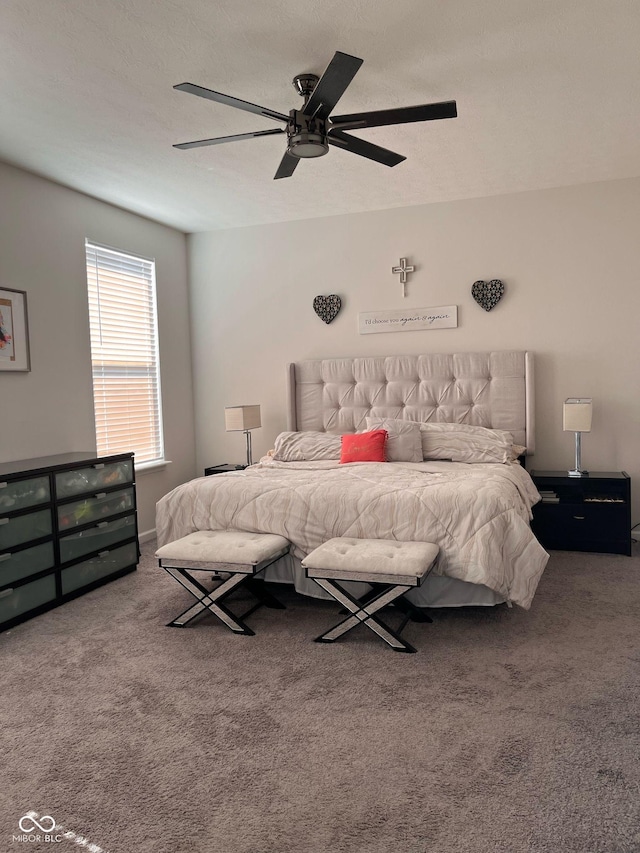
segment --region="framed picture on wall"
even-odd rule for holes
[[[26,292],[0,287],[0,371],[26,372],[30,370],[27,307]]]

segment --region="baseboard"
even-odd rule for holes
[[[155,538],[156,538],[156,528],[139,533],[138,539],[140,544],[143,544]]]

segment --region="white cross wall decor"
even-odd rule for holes
[[[392,274],[400,274],[400,281],[403,286],[403,296],[406,297],[406,290],[407,276],[415,270],[415,266],[407,266],[407,258],[400,258],[399,265],[392,267]]]

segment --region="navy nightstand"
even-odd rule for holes
[[[564,471],[534,471],[529,472],[543,500],[533,507],[532,530],[543,546],[551,550],[568,550],[613,553],[631,555],[631,496],[629,475],[625,472],[592,472],[582,477],[571,477]]]
[[[222,473],[244,470],[247,466],[245,465],[220,464],[220,465],[211,466],[204,469],[204,476],[207,476]]]

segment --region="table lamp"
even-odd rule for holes
[[[575,468],[568,471],[568,475],[572,477],[588,476],[588,471],[581,469],[581,433],[591,431],[592,417],[592,398],[569,398],[564,401],[563,408],[563,430],[575,432]]]
[[[225,427],[226,431],[244,431],[246,438],[247,466],[252,465],[251,430],[261,427],[260,405],[245,405],[243,406],[225,407]]]

